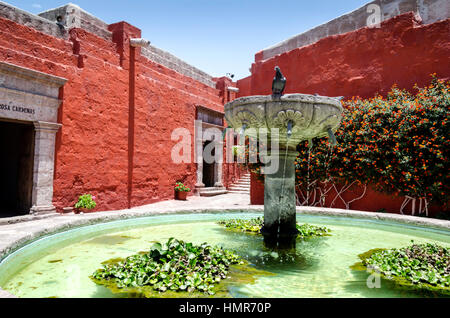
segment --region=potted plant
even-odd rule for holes
[[[79,198],[77,202],[74,207],[77,214],[81,212],[84,213],[95,208],[96,206],[95,197],[90,194],[84,194],[79,197]]]
[[[175,200],[181,200],[185,201],[187,197],[187,193],[191,191],[191,189],[183,184],[182,182],[177,182],[175,186]]]

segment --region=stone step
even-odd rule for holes
[[[210,191],[200,192],[200,196],[204,197],[208,197],[220,195],[226,194],[230,191],[226,190],[212,190]]]
[[[228,191],[228,193],[237,194],[250,194],[250,191],[246,192],[242,191]]]
[[[232,190],[243,190],[245,191],[250,190],[250,187],[248,186],[249,187],[239,186],[232,185],[227,189]]]
[[[225,194],[228,193],[227,189],[223,187],[211,187],[207,188],[203,188],[198,190],[200,196],[207,197],[208,197]]]
[[[231,187],[227,190],[234,191],[242,191],[247,192],[245,191],[250,191],[250,188],[243,188]]]
[[[250,182],[245,182],[239,181],[235,183],[232,184],[235,185],[250,186]]]
[[[218,190],[226,190],[225,187],[207,187],[203,188],[199,188],[198,190],[201,192],[215,191]]]
[[[228,188],[231,190],[249,190],[250,188],[250,186],[239,186],[233,185]]]
[[[233,184],[229,186],[228,191],[229,189],[229,193],[233,193],[248,194],[250,193],[250,187],[251,181],[250,174],[245,174],[238,180]]]
[[[229,185],[231,186],[228,188],[232,189],[230,188],[243,189],[250,189],[250,185],[241,185],[233,184],[235,185]]]

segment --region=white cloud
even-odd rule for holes
[[[32,3],[32,7],[37,9],[41,9],[42,7],[42,5],[40,4],[35,4],[37,3],[33,4]]]

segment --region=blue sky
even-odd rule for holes
[[[127,1],[109,0],[5,0],[9,3],[26,11],[37,13],[72,2],[108,23],[126,21],[142,30],[143,37],[147,38],[152,44],[173,54],[213,76],[223,76],[228,72],[236,75],[235,80],[250,75],[249,70],[256,52],[362,6],[371,1],[367,0],[347,0],[343,1],[329,0],[202,0],[131,0]]]

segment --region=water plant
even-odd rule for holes
[[[403,286],[430,290],[450,295],[450,249],[436,244],[431,244],[413,244],[407,247],[402,248],[384,249],[376,249],[360,255],[362,262],[353,266],[354,269],[365,269],[369,268],[380,273],[383,278],[392,280],[399,285]]]
[[[105,263],[102,269],[95,271],[91,277],[96,283],[107,286],[113,285],[120,289],[131,287],[146,287],[156,292],[199,292],[214,295],[216,285],[228,278],[231,265],[244,265],[245,261],[232,252],[218,247],[213,247],[205,243],[196,245],[172,238],[163,244],[157,242],[151,247],[150,251]]]
[[[223,220],[218,222],[218,224],[224,226],[229,230],[231,230],[255,234],[260,234],[261,229],[264,224],[264,219],[261,217],[257,218],[247,219],[239,219]],[[299,238],[305,238],[323,236],[328,236],[330,232],[329,228],[324,227],[320,227],[312,225],[306,224],[297,224],[297,229],[299,232]]]

